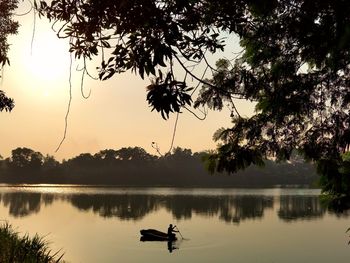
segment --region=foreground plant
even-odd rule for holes
[[[63,256],[58,254],[60,252],[52,253],[48,246],[47,242],[36,234],[32,239],[27,234],[22,237],[20,237],[18,233],[14,231],[10,224],[6,223],[0,227],[0,262],[5,263],[19,263],[28,262],[45,263],[62,262],[61,260]]]

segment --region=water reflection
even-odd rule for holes
[[[273,197],[263,196],[237,196],[235,197],[226,199],[223,203],[222,209],[222,213],[220,214],[220,218],[227,222],[233,222],[238,223],[242,220],[251,219],[261,219],[264,214],[264,210],[267,208],[273,208]]]
[[[336,199],[332,200],[330,200],[325,197],[321,198],[321,201],[324,206],[328,207],[331,213],[335,214],[339,217],[348,217],[350,214],[350,197],[340,197]]]
[[[219,218],[227,222],[239,222],[242,220],[252,218],[258,218],[263,216],[263,210],[273,205],[272,199],[265,196],[194,196],[185,195],[179,196],[163,197],[162,203],[167,210],[171,212],[176,219],[191,219],[193,214],[201,215],[206,217],[219,216]]]
[[[74,207],[81,211],[92,212],[106,218],[116,217],[122,220],[140,220],[149,214],[157,211],[161,209],[165,209],[171,213],[175,219],[191,219],[193,215],[208,217],[216,217],[225,222],[239,223],[245,220],[258,219],[263,219],[265,209],[273,209],[274,205],[278,206],[277,213],[279,218],[284,221],[289,222],[297,220],[309,220],[323,217],[327,210],[321,203],[318,196],[288,195],[275,196],[261,195],[170,195],[136,194],[129,193],[123,194],[68,194],[21,192],[8,192],[0,194],[0,201],[4,207],[8,208],[9,214],[15,217],[23,217],[40,212],[41,205],[52,205],[55,201],[68,202]],[[342,211],[342,217],[349,217],[350,213]]]
[[[91,210],[96,213],[103,217],[117,217],[123,220],[138,220],[142,218],[149,213],[158,209],[160,205],[160,200],[154,196],[142,195],[113,195],[109,194],[105,195],[97,194],[99,195],[88,195],[80,194],[78,195],[73,195],[67,196],[66,200],[70,202],[73,206],[78,208],[79,210],[83,210],[87,211]]]
[[[9,214],[10,214],[15,217],[20,217],[27,216],[33,213],[37,213],[40,211],[41,199],[41,194],[39,193],[7,193],[2,195],[2,202],[4,206],[9,208]]]
[[[280,207],[278,211],[278,215],[282,220],[287,221],[291,221],[301,219],[309,219],[307,220],[324,217],[323,216],[326,210],[321,204],[319,197],[309,196],[280,196]]]
[[[172,253],[173,250],[177,248],[172,244],[175,242],[171,241],[168,241],[167,244],[167,246],[169,253]]]

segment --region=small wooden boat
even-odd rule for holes
[[[173,241],[177,240],[175,233],[170,236],[166,233],[153,229],[147,229],[145,230],[140,230],[141,236],[141,241]]]

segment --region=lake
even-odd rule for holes
[[[54,251],[60,250],[65,253],[64,258],[67,262],[154,262],[238,262],[243,263],[318,262],[331,262],[348,263],[350,259],[349,237],[345,232],[350,226],[350,212],[339,214],[329,211],[320,204],[319,197],[320,191],[313,189],[180,189],[164,188],[116,188],[63,186],[59,187],[43,185],[39,186],[0,186],[0,219],[9,221],[18,232],[33,235],[37,233],[50,242],[50,248]],[[165,231],[170,223],[178,225],[184,240],[178,234],[179,240],[172,244],[165,242],[140,242],[140,229],[154,228]]]

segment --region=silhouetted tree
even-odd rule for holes
[[[99,152],[94,155],[94,158],[98,160],[102,160],[106,162],[104,163],[110,163],[114,162],[117,158],[118,156],[118,152],[115,150],[111,149],[107,149]]]
[[[260,0],[242,1],[238,0],[164,1],[145,0],[119,1],[57,0],[48,5],[44,0],[37,7],[41,14],[54,21],[61,21],[64,26],[58,33],[59,37],[68,37],[72,38],[70,51],[78,57],[89,58],[98,54],[100,48],[112,48],[109,58],[105,57],[99,70],[101,79],[107,79],[118,73],[131,69],[141,76],[152,75],[154,80],[148,87],[147,101],[167,119],[170,112],[179,112],[192,104],[191,92],[186,83],[188,76],[201,82],[203,86],[193,106],[207,105],[211,109],[220,110],[228,103],[231,108],[232,128],[219,130],[215,135],[215,139],[220,142],[217,152],[207,158],[213,170],[235,172],[252,164],[262,165],[266,157],[273,156],[280,160],[288,160],[294,148],[300,150],[306,158],[317,162],[319,171],[322,175],[323,190],[338,195],[348,195],[349,173],[339,173],[344,164],[342,154],[347,151],[350,142],[349,93],[350,36],[349,31],[350,15],[350,4],[342,0],[291,1],[287,0]],[[222,38],[221,32],[237,35],[243,48],[241,55],[234,61],[219,60],[215,69],[207,63],[206,55],[223,49],[226,44]],[[240,115],[234,99],[245,99],[256,102],[256,113],[251,117],[247,118]],[[197,76],[186,66],[188,61],[195,63],[203,62],[213,73],[210,80]],[[186,73],[185,79],[178,80],[173,70],[174,62],[181,66]]]
[[[67,161],[66,164],[69,165],[77,167],[88,168],[94,165],[95,161],[95,159],[93,155],[89,153],[83,153]]]
[[[3,165],[4,167],[4,161],[2,156],[0,154],[0,171],[4,169]]]
[[[278,164],[269,160],[264,170],[253,166],[243,172],[239,172],[234,176],[212,176],[204,168],[201,162],[202,153],[193,153],[188,149],[175,147],[172,153],[161,157],[157,157],[149,154],[143,149],[139,147],[130,147],[117,150],[103,150],[93,155],[89,153],[84,153],[60,163],[52,156],[48,155],[44,156],[40,153],[27,148],[18,148],[12,151],[12,156],[0,162],[0,182],[5,183],[55,183],[86,184],[110,184],[127,186],[152,186],[156,185],[164,186],[211,187],[263,187],[279,185],[310,185],[315,186],[314,182],[316,178],[314,169],[311,165],[303,163],[284,163]]]
[[[57,168],[58,167],[60,163],[56,160],[55,160],[54,156],[48,155],[47,155],[44,157],[43,166],[49,169],[53,168]]]
[[[184,160],[188,159],[192,157],[192,151],[191,149],[187,149],[179,147],[176,147],[172,150],[172,154],[167,157],[176,160]]]
[[[62,174],[62,168],[60,163],[56,160],[55,160],[54,156],[48,155],[46,155],[43,160],[42,171],[44,176],[48,176],[53,175]],[[50,181],[51,178],[45,178],[48,179]]]
[[[0,2],[0,71],[5,64],[9,64],[9,60],[7,55],[9,47],[9,45],[7,41],[7,37],[12,34],[16,34],[18,27],[18,23],[12,20],[12,15],[13,17],[13,12],[17,7],[18,0],[8,0]],[[4,92],[0,89],[0,112],[4,110],[7,111],[11,111],[14,106],[14,103],[13,99],[7,97]],[[1,74],[0,77],[1,79]]]
[[[148,161],[154,159],[154,157],[145,151],[143,148],[139,147],[128,147],[126,148],[124,147],[116,151],[116,157],[118,160],[127,161]]]
[[[34,150],[27,148],[23,147],[23,148],[20,147],[13,150],[12,151],[11,160],[10,165],[14,168],[21,168],[25,169],[38,170],[42,165],[44,161],[44,159],[43,155],[39,152],[35,152]]]
[[[9,47],[7,40],[8,35],[17,33],[18,26],[18,22],[13,21],[12,16],[13,16],[13,12],[17,7],[18,1],[16,0],[8,0],[6,1],[1,1],[0,6],[0,15],[1,19],[0,28],[0,65],[3,66],[7,63],[9,63],[9,60],[7,54]]]

